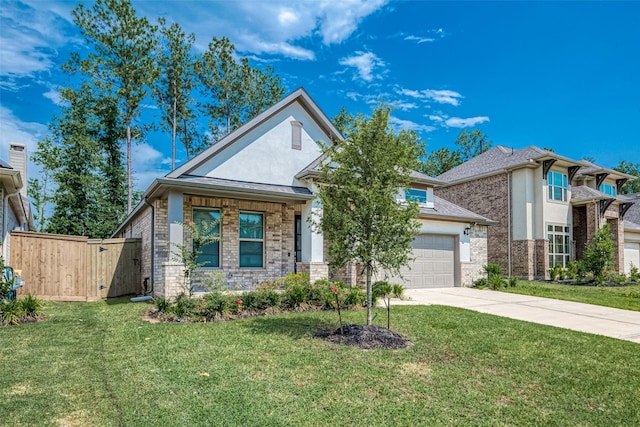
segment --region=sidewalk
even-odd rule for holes
[[[606,336],[629,341],[640,343],[640,312],[612,308],[581,303],[487,290],[481,290],[470,288],[441,288],[437,289],[406,289],[404,294],[412,299],[408,301],[393,301],[398,304],[443,305],[468,309],[480,312],[583,332]]]

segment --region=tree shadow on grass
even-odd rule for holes
[[[338,327],[337,322],[324,319],[319,316],[315,315],[301,313],[283,316],[281,315],[252,317],[243,322],[243,326],[251,330],[252,333],[258,334],[283,335],[294,339],[313,338],[321,331],[332,330]]]

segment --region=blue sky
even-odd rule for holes
[[[288,92],[303,86],[330,118],[344,105],[351,113],[369,113],[378,100],[391,103],[393,126],[418,130],[429,151],[444,147],[452,148],[460,130],[480,128],[494,143],[517,148],[533,145],[553,148],[557,153],[577,159],[590,155],[602,166],[613,167],[622,159],[640,164],[640,2],[419,2],[378,0],[256,1],[132,1],[137,11],[155,24],[160,15],[197,35],[196,51],[201,53],[213,36],[230,38],[242,56],[249,56],[256,66],[271,65],[282,78]],[[31,153],[47,132],[47,124],[58,109],[58,88],[69,83],[59,69],[73,51],[84,52],[83,43],[70,18],[77,1],[0,1],[0,157],[7,159],[8,142],[26,142]],[[148,185],[153,178],[169,172],[170,137],[154,133],[134,150],[134,170],[139,190]],[[30,177],[39,173],[31,164]]]

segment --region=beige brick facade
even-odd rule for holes
[[[487,244],[487,231],[489,227],[482,225],[474,225],[470,231],[470,262],[461,262],[461,286],[466,287],[471,287],[474,281],[484,276],[483,266],[487,264],[488,249]]]

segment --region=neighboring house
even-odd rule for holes
[[[29,203],[26,192],[26,169],[27,161],[25,144],[11,143],[9,149],[9,163],[0,159],[0,194],[2,202],[0,207],[1,211],[2,230],[0,239],[2,248],[1,254],[5,261],[5,264],[10,265],[10,232],[13,230],[28,230],[32,228],[32,223]]]
[[[585,246],[593,237],[596,231],[606,223],[610,224],[615,247],[615,270],[622,271],[624,263],[624,215],[632,204],[617,195],[621,186],[633,176],[599,166],[583,160],[574,160],[534,146],[518,149],[498,146],[439,176],[447,184],[436,189],[436,194],[452,202],[498,221],[498,225],[491,227],[488,234],[489,262],[499,264],[507,275],[531,279],[548,277],[548,270],[557,264],[565,267],[569,260],[582,258]]]
[[[307,220],[313,214],[322,213],[314,197],[317,184],[317,167],[321,154],[321,142],[332,143],[343,139],[331,122],[303,89],[298,89],[197,156],[163,177],[157,178],[143,194],[143,200],[114,233],[114,237],[141,237],[143,248],[141,264],[143,276],[151,277],[155,295],[171,297],[181,292],[182,267],[171,253],[172,245],[184,243],[189,244],[190,237],[183,231],[182,223],[212,219],[219,220],[220,242],[205,247],[201,259],[209,263],[201,270],[222,273],[226,286],[239,289],[251,288],[262,282],[282,277],[293,271],[309,273],[311,280],[330,276],[322,234],[314,230]],[[486,227],[492,221],[433,196],[433,189],[441,182],[415,172],[415,183],[409,195],[422,203],[421,232],[415,242],[417,257],[415,272],[429,262],[422,260],[429,257],[434,276],[441,273],[445,263],[447,271],[442,273],[444,283],[439,280],[410,279],[415,286],[454,285],[468,285],[486,262]],[[357,283],[359,273],[353,265],[332,273],[331,276],[352,283]]]
[[[629,203],[633,203],[628,209],[624,216],[624,272],[629,275],[632,265],[640,269],[640,192],[634,194],[620,195],[619,198],[624,200]]]

